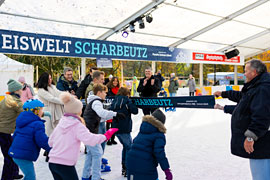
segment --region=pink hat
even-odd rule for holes
[[[82,102],[69,93],[68,92],[64,92],[60,94],[60,99],[64,104],[64,111],[67,113],[77,114],[81,112],[83,107],[83,106]]]
[[[22,76],[20,76],[18,80],[19,82],[24,83],[25,83],[25,78]]]

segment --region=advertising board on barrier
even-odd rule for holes
[[[233,64],[244,65],[244,57],[237,57],[237,61],[233,59],[227,60],[223,53],[207,52],[199,52],[187,49],[170,47],[153,46],[137,44],[108,41],[70,37],[41,34],[15,31],[3,30],[0,29],[0,53],[34,55],[51,56],[74,57],[103,58],[109,59],[128,60],[157,61],[177,63],[204,63],[227,64]],[[203,53],[209,53],[204,57]]]

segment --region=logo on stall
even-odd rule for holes
[[[195,55],[195,59],[204,59],[204,54],[200,54],[196,53]]]

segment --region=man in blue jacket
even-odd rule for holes
[[[67,67],[68,68],[65,68],[63,74],[60,76],[56,87],[61,91],[67,91],[74,95],[75,95],[76,92],[78,88],[77,81],[76,82],[73,78],[73,70],[71,68]]]
[[[270,133],[269,129],[270,123],[270,76],[267,72],[266,64],[259,60],[251,60],[246,63],[245,68],[246,83],[244,85],[241,91],[224,91],[222,92],[218,91],[213,94],[216,96],[221,96],[237,103],[232,109],[231,128],[232,132],[231,145],[231,151],[234,155],[250,159],[250,167],[253,179],[254,180],[265,180],[270,179]]]

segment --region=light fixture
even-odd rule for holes
[[[153,20],[153,18],[151,14],[148,14],[146,17],[146,21],[149,23],[151,23]]]
[[[142,17],[139,17],[137,21],[138,21],[139,25],[140,30],[141,29],[144,29],[145,27],[144,21],[143,21]]]
[[[239,55],[239,50],[237,49],[235,49],[231,51],[225,53],[226,58],[229,59],[230,59]]]
[[[130,31],[134,33],[135,31],[135,27],[134,22],[131,22],[129,25]]]
[[[122,32],[122,37],[127,38],[129,33],[125,30],[123,31]]]

